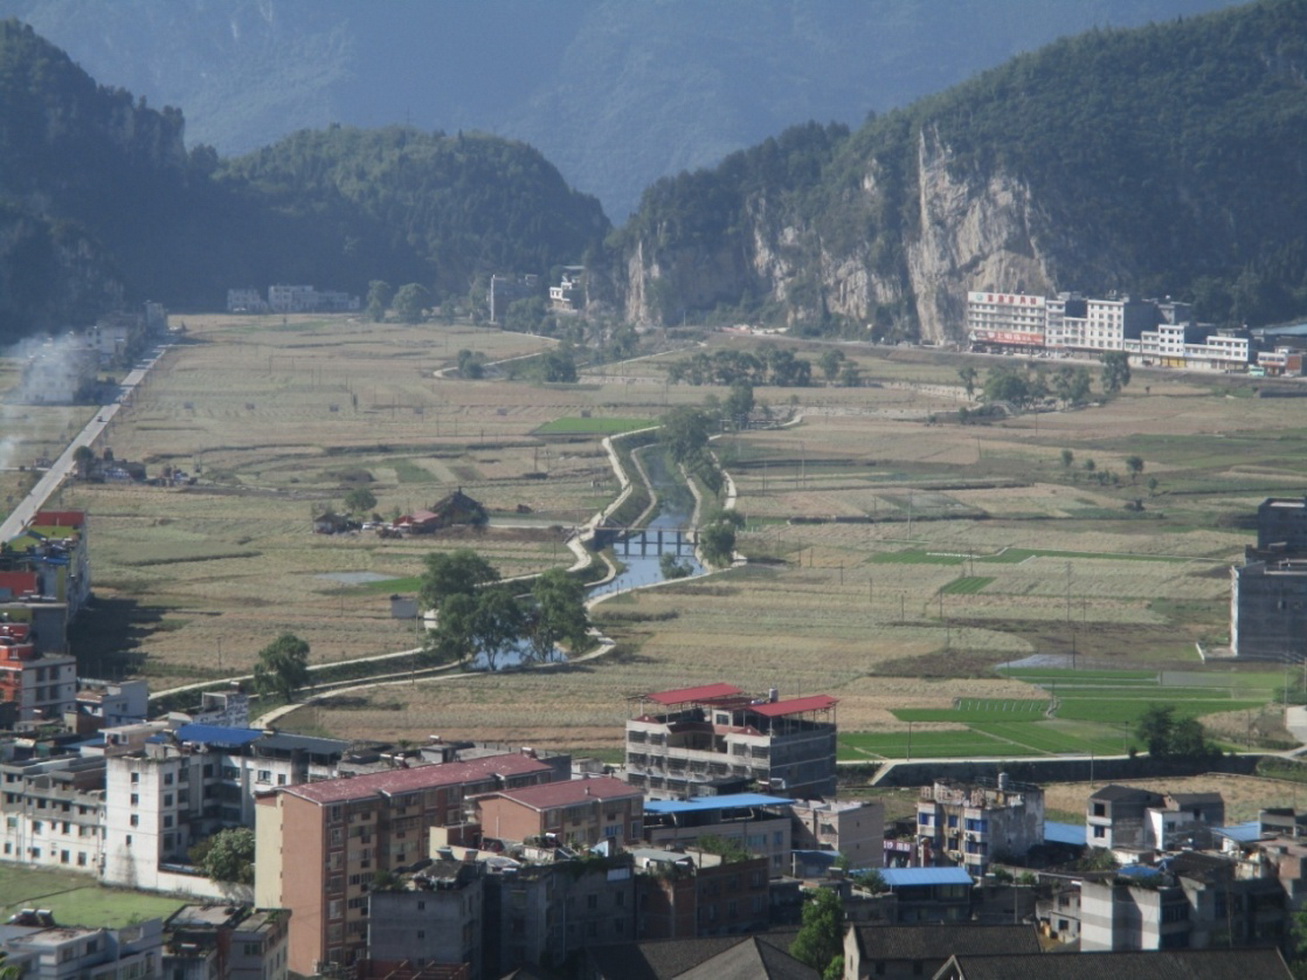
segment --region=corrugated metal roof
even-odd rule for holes
[[[262,736],[264,732],[260,729],[238,728],[204,724],[192,723],[180,726],[175,733],[180,741],[201,744],[233,746],[245,745]]]
[[[755,793],[741,793],[713,796],[702,796],[683,801],[671,800],[647,800],[644,809],[651,813],[673,813],[696,812],[743,807],[783,805],[793,802],[790,798],[785,798]]]
[[[1222,827],[1213,828],[1214,833],[1240,843],[1250,843],[1261,839],[1261,826],[1259,820],[1253,820],[1244,823]]]
[[[781,717],[811,711],[829,709],[839,702],[836,698],[825,695],[818,695],[806,697],[766,703],[750,706],[750,710],[766,717]]]
[[[1081,824],[1072,824],[1050,821],[1044,821],[1044,840],[1049,843],[1066,844],[1076,846],[1085,846],[1087,842],[1087,834],[1086,827]]]
[[[964,884],[969,885],[974,883],[972,878],[964,868],[885,868],[877,869],[885,883],[891,887]]]
[[[696,701],[711,700],[718,698],[742,695],[743,691],[735,686],[724,683],[713,684],[649,694],[647,698],[664,705],[672,705]]]

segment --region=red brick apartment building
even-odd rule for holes
[[[614,777],[599,777],[502,790],[475,799],[482,834],[486,838],[514,842],[551,835],[561,844],[595,845],[603,841],[613,841],[619,848],[643,837],[643,792]]]
[[[368,935],[368,891],[377,871],[390,871],[427,857],[429,828],[464,825],[464,800],[471,795],[548,783],[555,773],[551,765],[524,754],[507,754],[460,762],[429,765],[285,787],[256,801],[256,905],[291,909],[289,970],[307,976],[319,972],[324,963],[352,964],[365,955]]]

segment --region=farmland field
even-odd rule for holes
[[[1225,717],[1271,700],[1275,683],[1208,685],[1193,678],[1244,675],[1203,664],[1196,647],[1220,648],[1227,634],[1229,567],[1250,540],[1249,516],[1266,494],[1299,494],[1307,480],[1307,433],[1294,400],[1232,397],[1248,380],[1141,371],[1121,396],[1099,406],[962,426],[947,420],[966,401],[956,369],[994,361],[915,350],[845,344],[867,387],[756,388],[755,396],[783,426],[726,434],[713,443],[748,520],[737,541],[751,566],[601,603],[595,619],[618,644],[612,657],[545,673],[393,687],[289,715],[286,724],[353,737],[425,738],[430,732],[610,752],[619,743],[630,694],[715,680],[837,697],[844,750],[880,755],[906,751],[907,712],[925,711],[948,727],[914,731],[913,752],[952,754],[961,736],[1001,754],[1028,755],[1116,745],[1152,697],[1175,699],[1178,713]],[[148,675],[157,687],[248,670],[258,649],[286,628],[310,640],[313,660],[329,661],[412,646],[413,623],[390,619],[388,593],[407,590],[431,549],[474,546],[507,576],[571,562],[562,539],[619,492],[599,438],[727,390],[666,384],[666,366],[689,354],[675,351],[587,370],[578,385],[540,385],[493,376],[475,382],[448,376],[460,349],[479,350],[489,363],[546,349],[548,340],[475,326],[365,324],[346,318],[187,317],[188,331],[106,437],[116,456],[195,472],[194,488],[76,485],[63,491],[63,505],[88,507],[97,607],[78,648],[89,673]],[[428,506],[458,486],[487,505],[491,527],[392,542],[372,535],[311,535],[308,518],[360,485],[373,491],[383,517]],[[21,410],[33,432],[63,433],[85,410]],[[1021,717],[954,707],[957,700],[1030,704]],[[701,335],[709,344],[751,348],[758,342]],[[347,585],[332,577],[367,572],[376,584]],[[995,671],[1034,656],[1050,667]],[[1146,467],[1132,479],[1124,459],[1138,453]],[[1055,672],[1075,661],[1076,687]],[[24,434],[24,454],[40,440]]]

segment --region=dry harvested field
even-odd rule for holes
[[[1249,540],[1247,515],[1266,494],[1299,494],[1307,483],[1306,429],[1296,400],[1251,398],[1248,381],[1140,372],[1122,396],[1104,405],[964,426],[953,415],[966,401],[956,370],[969,362],[983,371],[999,361],[937,352],[842,345],[870,384],[859,388],[756,389],[755,397],[795,425],[729,435],[714,443],[750,520],[738,546],[761,563],[712,578],[613,600],[600,607],[599,621],[620,644],[614,657],[559,671],[381,688],[370,697],[291,715],[291,723],[348,735],[419,737],[435,732],[612,751],[617,747],[628,694],[718,680],[793,693],[836,694],[843,729],[875,731],[894,726],[889,708],[950,706],[956,697],[1039,697],[1039,691],[991,672],[997,662],[1071,650],[1106,666],[1199,664],[1193,642],[1222,638],[1228,582],[1224,568]],[[359,573],[395,578],[414,575],[430,549],[472,544],[508,575],[568,562],[557,529],[580,523],[618,492],[596,436],[539,438],[536,428],[558,418],[655,419],[671,406],[725,397],[726,389],[666,384],[666,367],[689,352],[658,354],[589,370],[577,386],[444,377],[460,349],[478,350],[491,362],[543,350],[550,341],[466,325],[378,325],[342,318],[186,317],[186,334],[115,424],[108,440],[117,456],[199,473],[200,485],[186,490],[82,485],[64,492],[64,504],[89,508],[96,589],[104,609],[86,653],[92,669],[138,671],[167,682],[216,677],[251,664],[256,650],[284,628],[308,638],[317,661],[362,655],[410,646],[411,626],[389,619],[387,594],[320,576]],[[492,508],[497,526],[477,538],[458,533],[413,542],[309,534],[310,510],[335,504],[359,484],[375,492],[382,515],[424,507],[458,486]],[[709,336],[706,343],[755,349],[761,341]],[[857,519],[863,523],[792,524],[793,517]],[[1132,479],[1124,461],[1141,455],[1145,471]],[[800,353],[815,360],[824,347],[809,344]]]
[[[531,431],[554,418],[613,415],[613,393],[600,385],[546,386],[488,380],[472,382],[438,375],[466,347],[494,361],[540,351],[548,341],[482,327],[367,325],[345,318],[186,317],[186,333],[115,423],[105,441],[118,458],[144,461],[153,476],[167,464],[198,475],[198,486],[179,489],[114,485],[80,485],[64,491],[63,503],[90,511],[95,586],[102,613],[79,645],[91,673],[142,672],[163,686],[249,670],[258,649],[286,628],[309,640],[316,662],[410,648],[414,625],[390,619],[388,594],[329,576],[407,577],[419,574],[423,555],[440,548],[474,545],[507,577],[571,562],[563,530],[587,518],[615,494],[618,487],[597,437],[535,438]],[[491,509],[495,526],[482,533],[452,531],[426,539],[383,540],[370,533],[332,537],[310,534],[311,512],[336,506],[355,485],[372,489],[383,516],[423,508],[460,486]],[[621,403],[622,417],[653,417],[664,410],[651,385],[635,404]]]

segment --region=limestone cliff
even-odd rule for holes
[[[762,195],[746,202],[747,229],[738,235],[682,245],[666,243],[667,235],[637,238],[624,257],[626,313],[637,321],[679,320],[682,311],[705,311],[750,296],[784,310],[792,324],[832,314],[870,328],[878,324],[890,333],[917,335],[928,341],[963,338],[966,292],[973,289],[998,288],[1045,292],[1058,290],[1058,249],[1066,246],[1024,182],[1002,171],[960,173],[951,151],[932,128],[918,136],[911,184],[916,187],[910,222],[880,235],[893,235],[897,244],[876,236],[833,242],[823,233],[822,219],[787,213]],[[867,160],[858,188],[840,203],[840,208],[862,216],[898,210],[878,179],[879,161]]]

